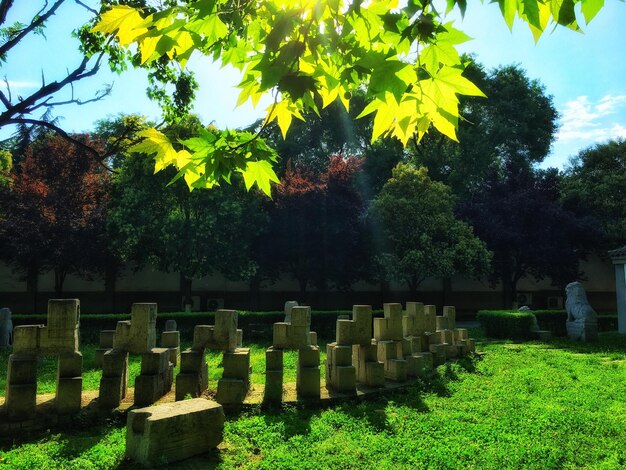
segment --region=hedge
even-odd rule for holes
[[[531,337],[530,329],[533,323],[533,315],[529,312],[508,311],[500,310],[480,310],[477,315],[478,320],[487,336],[496,338],[527,339]]]
[[[272,323],[284,321],[284,312],[280,311],[260,312],[238,311],[238,327],[244,329],[244,341],[251,339],[272,339]],[[81,313],[80,325],[81,343],[86,344],[97,344],[99,340],[99,331],[104,330],[114,330],[118,321],[130,320],[130,314],[95,314]],[[181,339],[191,340],[195,325],[204,324],[214,324],[215,312],[170,312],[158,314],[157,319],[157,332],[164,331],[165,322],[170,319],[176,320],[178,329],[181,333]],[[334,338],[336,320],[339,315],[350,315],[352,311],[344,310],[331,310],[327,311],[311,311],[311,329],[317,332],[320,338],[329,339]],[[14,326],[32,324],[47,324],[47,317],[44,313],[35,315],[13,315],[12,319]],[[374,310],[374,316],[382,316],[382,310]]]

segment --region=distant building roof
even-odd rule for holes
[[[617,258],[626,257],[626,245],[623,247],[608,251],[609,256],[612,258]]]

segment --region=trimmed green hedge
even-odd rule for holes
[[[567,312],[564,310],[533,310],[532,312],[536,317],[541,330],[547,330],[551,332],[554,337],[563,337],[567,336],[566,326],[567,316]]]
[[[531,336],[530,331],[533,321],[533,315],[529,312],[508,311],[500,310],[482,310],[478,312],[477,317],[486,335],[490,337],[498,338],[527,339]]]
[[[244,329],[244,342],[249,339],[269,339],[272,335],[272,323],[284,321],[284,312],[280,311],[260,312],[238,311],[238,327]],[[99,340],[99,331],[104,330],[114,330],[118,321],[130,320],[130,314],[94,314],[82,313],[80,321],[81,344],[97,344]],[[164,331],[165,322],[170,319],[175,319],[182,338],[191,340],[194,327],[201,324],[214,324],[214,312],[169,312],[159,314],[157,318],[157,332]],[[327,311],[312,311],[311,329],[317,332],[320,338],[329,339],[334,338],[337,316],[342,315],[350,315],[352,311],[344,310],[331,310]],[[12,319],[14,326],[33,324],[46,324],[48,316],[41,314],[36,315],[13,315]],[[382,310],[374,310],[374,316],[382,316]]]

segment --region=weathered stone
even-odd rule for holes
[[[443,316],[437,316],[435,317],[436,321],[436,331],[439,331],[448,329],[448,318]]]
[[[443,317],[449,318],[448,319],[448,325],[446,329],[449,329],[454,330],[456,327],[456,308],[453,306],[444,306],[442,310]]]
[[[315,367],[320,365],[320,352],[319,347],[315,346],[307,346],[309,347],[298,349],[298,355],[297,364],[298,368],[309,367]]]
[[[295,307],[299,305],[297,301],[286,301],[284,305],[285,320],[283,321],[286,323],[291,323],[291,314],[293,307]]]
[[[365,383],[371,387],[380,387],[384,386],[385,380],[385,375],[384,364],[380,362],[366,362],[366,379]]]
[[[223,359],[223,378],[228,379],[236,379],[244,381],[246,392],[249,388],[250,370],[250,348],[239,348],[232,352],[224,352]]]
[[[101,330],[99,336],[99,344],[100,348],[112,349],[113,347],[115,332],[115,330]]]
[[[566,286],[566,298],[565,307],[568,315],[566,325],[568,336],[572,341],[583,341],[585,342],[598,340],[597,314],[588,302],[584,288],[580,282],[572,282]]]
[[[237,349],[237,331],[238,315],[236,311],[232,310],[227,310],[221,309],[216,312],[215,317],[214,344],[209,346],[212,349],[231,351]]]
[[[437,366],[445,363],[447,359],[448,347],[448,343],[440,343],[436,344],[430,344],[430,351],[433,356],[433,365]]]
[[[11,354],[8,359],[7,378],[7,383],[16,385],[25,384],[36,384],[37,376],[37,357],[33,355],[23,354]]]
[[[413,355],[415,356],[419,356],[422,358],[423,362],[424,370],[429,370],[433,369],[434,366],[433,361],[433,357],[432,353],[428,352],[423,352],[419,353]]]
[[[6,349],[11,345],[13,332],[13,326],[11,316],[11,310],[8,308],[2,308],[0,311],[0,349]]]
[[[40,337],[41,332],[44,328],[44,325],[19,325],[21,326],[16,326],[13,332],[13,353],[39,354]]]
[[[280,370],[282,375],[283,367],[283,358],[284,354],[282,349],[275,349],[271,347],[266,350],[266,370]]]
[[[153,303],[133,303],[131,310],[131,321],[118,321],[114,341],[114,348],[127,351],[134,354],[141,354],[149,351],[156,346],[156,330],[157,304]]]
[[[103,409],[113,409],[118,407],[121,401],[126,395],[127,386],[126,383],[126,377],[118,376],[114,376],[110,377],[102,377],[100,381],[98,401],[98,406]]]
[[[176,332],[177,330],[177,326],[176,321],[172,319],[168,319],[165,323],[165,327],[164,331],[167,332]]]
[[[351,366],[337,366],[331,370],[331,385],[333,389],[343,393],[356,393],[356,368],[350,365]]]
[[[48,303],[47,325],[40,331],[39,340],[39,351],[43,354],[56,354],[78,352],[80,309],[80,304],[78,299],[50,299]]]
[[[141,365],[141,375],[147,375],[158,374],[166,372],[170,366],[169,355],[169,350],[166,348],[154,348],[150,351],[142,354]]]
[[[401,382],[406,381],[407,377],[407,362],[402,359],[389,359],[385,364],[385,378],[396,381]]]
[[[221,404],[239,404],[243,403],[248,392],[248,385],[246,381],[232,378],[221,378],[218,382],[216,397],[216,401]]]
[[[183,400],[189,396],[193,398],[198,397],[208,388],[208,365],[204,362],[198,371],[185,373],[183,371],[176,376],[175,399],[177,401]]]
[[[206,363],[205,358],[204,349],[198,350],[193,350],[189,349],[181,352],[181,360],[180,373],[196,373],[201,369],[202,365]]]
[[[81,352],[75,352],[75,353],[60,355],[58,361],[58,370],[57,375],[60,377],[77,377],[82,375],[83,363],[83,357]]]
[[[317,333],[313,331],[310,331],[309,334],[309,339],[310,345],[314,346],[318,346]]]
[[[217,446],[222,440],[224,417],[222,406],[215,402],[203,399],[194,399],[159,405],[130,411],[127,420],[126,445],[126,456],[146,466],[171,463],[204,453]]]
[[[297,371],[296,390],[298,399],[319,399],[321,394],[320,385],[321,384],[320,367],[298,367]]]
[[[388,304],[383,304],[384,318],[374,318],[374,338],[378,341],[382,341],[391,340],[398,341],[402,340],[403,334],[403,316],[401,304],[395,303],[386,303]]]
[[[236,346],[237,348],[241,348],[243,345],[243,330],[241,329],[237,329],[236,332]]]
[[[103,361],[103,376],[106,377],[121,376],[127,374],[128,366],[128,353],[124,351],[115,350],[111,350],[104,354]]]
[[[424,371],[424,357],[420,354],[416,354],[409,356],[405,357],[407,374],[410,377],[417,377],[423,375]]]
[[[79,411],[81,407],[82,385],[82,376],[70,377],[61,377],[57,376],[55,406],[57,413],[62,414],[75,413]]]
[[[291,312],[291,325],[296,326],[310,326],[311,320],[311,314],[310,307],[300,306],[293,306]]]
[[[267,403],[279,403],[282,401],[283,383],[283,370],[282,369],[267,369],[266,373],[263,402]]]
[[[436,305],[424,305],[425,333],[431,333],[436,331]]]
[[[6,395],[5,408],[9,421],[23,421],[33,415],[36,406],[37,384],[36,383],[14,384],[8,383],[6,387]]]
[[[469,330],[465,329],[455,328],[454,333],[455,341],[468,339],[468,331]]]
[[[164,331],[161,336],[161,347],[166,348],[176,348],[180,346],[180,331]]]

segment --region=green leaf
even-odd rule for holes
[[[268,196],[271,196],[271,182],[280,183],[280,182],[273,169],[270,163],[267,161],[261,160],[263,161],[248,161],[244,170],[240,170],[244,178],[244,182],[247,190],[250,190],[252,186],[256,183],[260,190]]]
[[[604,5],[604,0],[581,0],[581,9],[586,23],[589,23],[597,14],[601,10]]]
[[[137,10],[131,7],[122,5],[123,6],[114,6],[109,10],[102,14],[99,22],[92,28],[91,32],[112,33],[116,33],[119,41],[121,45],[127,45],[131,43],[138,37],[147,32],[147,28],[143,26],[145,22]]]

